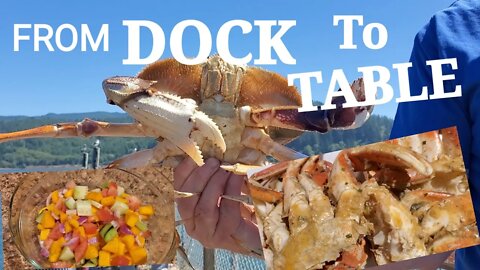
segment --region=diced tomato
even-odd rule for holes
[[[132,195],[127,198],[127,203],[130,209],[135,210],[136,210],[140,207],[141,203],[140,199],[139,199],[135,196]]]
[[[107,195],[110,196],[117,196],[117,190],[118,188],[116,183],[110,182],[108,188],[108,190]]]
[[[142,236],[146,238],[149,238],[151,235],[152,234],[150,230],[146,230],[148,231],[142,232]]]
[[[81,261],[84,257],[88,246],[88,243],[86,237],[82,237],[81,235],[80,239],[80,243],[79,244],[74,251],[75,259],[75,260],[77,263]]]
[[[57,261],[59,262],[55,262],[51,264],[51,267],[54,268],[70,268],[72,266],[71,263],[63,261]]]
[[[51,246],[54,241],[53,239],[47,238],[43,243],[43,247],[47,249],[50,249]]]
[[[115,216],[115,220],[118,224],[119,228],[120,227],[124,225],[126,225],[125,221],[123,217],[119,218],[120,217]]]
[[[114,266],[122,266],[129,265],[129,260],[128,258],[124,256],[119,255],[114,257],[111,260],[111,265]]]
[[[61,228],[60,223],[57,223],[53,229],[52,229],[48,235],[48,238],[53,240],[57,240],[64,235],[63,234],[61,231]]]
[[[102,190],[101,193],[103,197],[107,197],[108,195],[108,189],[106,188]]]
[[[114,216],[110,209],[109,209],[106,207],[102,207],[101,209],[97,210],[97,212],[96,214],[99,220],[105,222],[109,222],[113,220],[114,220]]]
[[[95,224],[87,222],[82,225],[84,227],[86,235],[87,234],[95,234],[97,231],[97,226]]]
[[[55,206],[55,208],[63,212],[66,212],[66,206],[64,202],[64,199],[63,198],[59,198]]]

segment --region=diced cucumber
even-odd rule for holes
[[[62,261],[68,261],[74,258],[75,256],[71,249],[69,247],[65,246],[61,252],[59,259]]]
[[[88,186],[75,186],[73,194],[74,199],[79,200],[77,199],[84,200],[88,192]]]
[[[115,216],[120,217],[124,214],[126,213],[129,208],[127,204],[124,203],[119,201],[114,201],[116,202],[112,205],[111,210],[114,212]]]
[[[100,194],[101,190],[100,188],[96,188],[92,190],[89,191],[92,192],[99,192]]]
[[[115,238],[117,236],[118,236],[117,230],[112,226],[112,228],[108,231],[106,233],[104,238],[105,242],[108,242]]]
[[[105,242],[109,242],[110,241],[118,235],[117,231],[111,223],[108,223],[101,228],[100,233],[100,234],[105,241]]]
[[[147,225],[141,221],[139,219],[135,225],[140,231],[144,232],[148,230]]]
[[[76,207],[78,216],[91,216],[93,215],[92,211],[92,207],[90,201],[83,200],[80,200],[76,201]]]
[[[71,197],[69,197],[65,202],[66,207],[71,210],[76,208],[76,204],[75,200]]]
[[[96,265],[98,264],[98,259],[97,258],[93,258],[89,260],[91,261],[90,262]]]
[[[107,181],[106,181],[99,186],[102,188],[107,188],[109,186],[109,182]]]
[[[41,223],[44,215],[45,215],[45,211],[42,211],[41,213],[37,215],[36,219],[35,219],[37,223]]]
[[[109,229],[113,227],[113,225],[109,223],[107,224],[105,224],[100,230],[100,234],[102,238],[104,238],[106,233],[107,233]]]
[[[81,266],[84,267],[96,267],[97,265],[91,262],[88,262],[83,265]]]
[[[123,187],[119,186],[117,188],[117,196],[121,196],[125,191],[125,189]]]
[[[97,208],[98,209],[102,208],[103,206],[103,205],[93,200],[89,200],[89,201],[93,207]]]
[[[73,215],[77,215],[77,213],[76,209],[72,209],[74,210],[66,210],[66,215],[69,216]]]

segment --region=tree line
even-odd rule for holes
[[[82,161],[81,149],[86,145],[91,154],[93,144],[97,139],[101,140],[101,164],[106,164],[124,155],[134,151],[153,147],[156,143],[154,139],[149,138],[94,138],[42,139],[30,139],[4,143],[0,144],[0,168],[23,168],[29,166],[74,165],[80,165]],[[333,151],[349,147],[387,140],[393,123],[389,117],[373,115],[360,129],[341,131],[334,131],[324,134],[308,132],[287,145],[292,148],[308,155]],[[48,124],[63,122],[75,122],[83,120],[85,117],[108,122],[133,122],[127,114],[119,113],[93,112],[95,113],[63,114],[49,114],[37,117],[15,116],[0,116],[0,133],[25,129]]]

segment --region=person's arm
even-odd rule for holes
[[[227,249],[232,251],[249,255],[258,255],[261,250],[261,245],[258,227],[249,217],[244,218],[242,215],[241,203],[225,199],[221,199],[220,195],[240,195],[242,187],[245,181],[244,177],[227,172],[219,167],[219,161],[215,159],[208,159],[203,167],[199,167],[189,158],[187,158],[176,167],[174,174],[174,186],[176,190],[185,192],[198,193],[199,195],[187,198],[183,198],[177,199],[178,210],[184,223],[187,233],[208,248],[218,248]]]

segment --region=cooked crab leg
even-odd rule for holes
[[[62,123],[47,125],[26,130],[0,134],[0,143],[16,140],[35,138],[54,138],[52,137],[60,138],[83,137],[99,136],[120,137],[153,137],[140,123],[114,123],[102,122],[88,119],[84,119],[83,121],[76,123],[72,122],[68,123]]]

